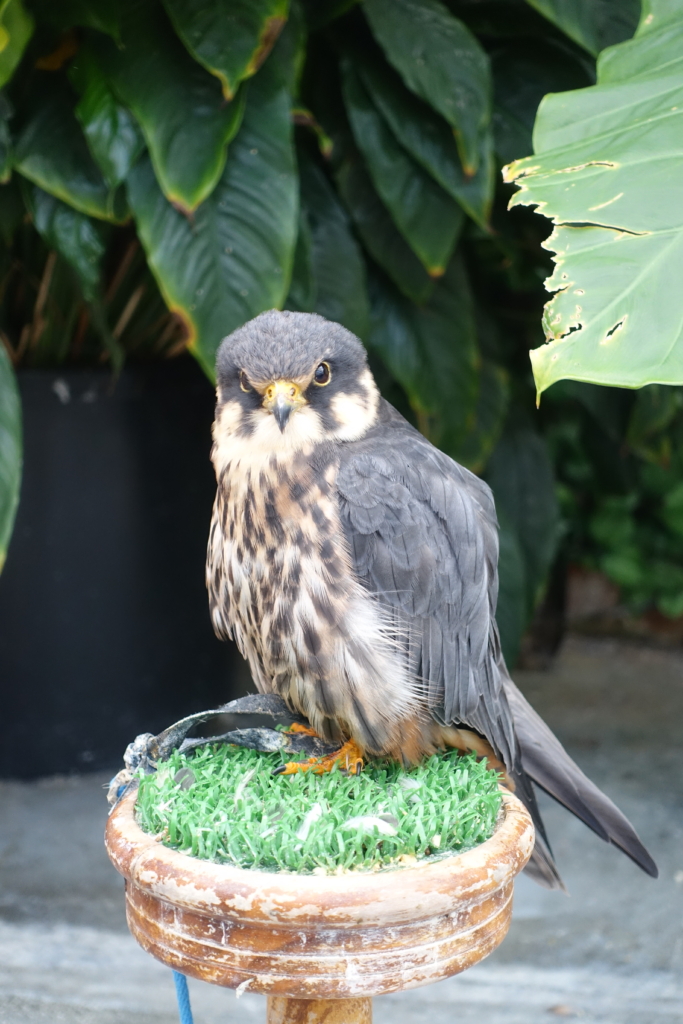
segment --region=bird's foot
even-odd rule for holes
[[[317,732],[312,727],[302,724],[304,723],[292,722],[287,728],[282,731],[289,734],[301,734],[319,738]]]
[[[293,774],[301,772],[311,772],[315,774],[324,774],[331,771],[338,766],[347,773],[358,775],[362,770],[364,761],[362,752],[353,740],[349,740],[338,750],[328,755],[318,758],[312,757],[304,761],[296,762],[288,762],[273,770],[273,775],[288,774]],[[305,731],[307,727],[299,727],[295,731]]]

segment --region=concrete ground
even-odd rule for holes
[[[569,639],[551,673],[518,673],[520,686],[581,765],[630,817],[660,866],[661,878],[654,882],[550,800],[543,800],[546,823],[571,897],[543,891],[523,877],[517,883],[513,924],[504,945],[482,964],[447,982],[375,1000],[375,1024],[417,1024],[429,1016],[430,1024],[548,1024],[557,1018],[580,1018],[583,1024],[683,1024],[683,655],[603,641]],[[171,1024],[178,1020],[170,971],[143,953],[125,930],[122,884],[103,853],[102,832],[106,811],[102,776],[89,775],[34,783],[0,782],[0,1024]],[[247,993],[238,1002],[232,992],[190,982],[196,1024],[244,1024],[265,1020],[264,999]]]

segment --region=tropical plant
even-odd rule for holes
[[[120,0],[5,0],[0,5],[0,229],[4,242],[0,267],[0,326],[7,355],[0,362],[0,552],[10,533],[19,480],[19,409],[11,366],[102,362],[118,369],[125,358],[154,358],[189,349],[210,377],[220,338],[257,313],[271,307],[316,311],[349,327],[364,340],[383,393],[439,446],[490,480],[501,519],[501,588],[499,617],[505,650],[512,659],[561,542],[572,556],[604,563],[610,550],[604,508],[632,511],[641,500],[645,468],[661,462],[680,409],[665,399],[623,400],[617,427],[604,421],[590,387],[558,385],[535,415],[528,351],[542,341],[539,320],[550,259],[541,249],[546,223],[527,210],[505,211],[513,189],[501,181],[501,167],[530,153],[535,110],[548,92],[535,138],[545,157],[515,164],[509,174],[522,176],[522,201],[551,203],[538,190],[567,166],[553,163],[557,138],[563,147],[562,94],[580,104],[593,87],[597,51],[630,38],[639,20],[639,0],[364,0]],[[586,435],[628,447],[630,479],[614,495],[607,490]],[[640,88],[656,102],[642,38],[603,54],[599,68],[638,65]],[[671,531],[677,503],[651,473],[648,479],[668,510],[646,513],[659,530]],[[586,272],[604,290],[615,271],[604,265]],[[623,140],[623,152],[638,151],[636,132]],[[637,530],[630,540],[632,553],[645,545]],[[662,419],[653,410],[660,400],[668,410]],[[631,213],[644,201],[633,192]],[[621,65],[609,53],[627,53]]]
[[[510,205],[533,205],[556,225],[543,246],[554,253],[555,270],[545,287],[556,294],[543,311],[546,343],[530,352],[538,396],[557,381],[570,380],[644,389],[636,396],[625,391],[573,386],[555,389],[546,435],[553,446],[568,534],[565,544],[567,553],[602,570],[618,584],[627,603],[637,611],[652,604],[669,617],[683,615],[683,465],[681,461],[682,389],[660,386],[683,384],[683,300],[679,286],[682,237],[679,135],[683,124],[683,7],[670,0],[646,0],[634,39],[603,50],[597,61],[597,83],[591,87],[546,97],[540,105],[534,128],[534,156],[514,161],[503,175],[520,186]],[[555,5],[565,28],[571,34],[572,4]],[[551,10],[545,0],[538,7]]]
[[[598,58],[596,86],[545,98],[539,110],[534,130],[534,155],[508,166],[505,176],[521,185],[511,203],[534,204],[557,226],[544,245],[555,253],[556,270],[546,286],[557,294],[545,309],[544,326],[548,343],[531,354],[539,393],[561,378],[636,388],[650,383],[683,384],[683,294],[678,286],[683,248],[683,188],[679,139],[683,125],[683,7],[671,0],[646,0],[642,19],[634,40],[606,50]]]

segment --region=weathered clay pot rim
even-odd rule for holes
[[[157,898],[207,914],[238,914],[251,907],[256,893],[268,892],[273,896],[267,909],[254,912],[265,921],[274,922],[289,917],[293,904],[306,903],[306,916],[326,918],[335,906],[339,917],[351,922],[365,917],[365,907],[372,902],[375,914],[386,904],[386,914],[379,912],[379,918],[396,920],[397,890],[407,894],[451,891],[453,908],[464,899],[495,891],[505,879],[518,873],[526,863],[533,849],[534,831],[529,814],[518,799],[502,788],[504,814],[492,837],[468,851],[437,859],[430,859],[389,870],[318,875],[246,869],[199,859],[166,847],[140,828],[135,818],[136,792],[127,794],[111,814],[107,825],[106,842],[108,853],[117,870],[142,890]]]

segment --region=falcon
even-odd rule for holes
[[[530,810],[538,836],[528,871],[547,888],[563,888],[537,807],[533,784],[549,793],[606,841],[615,844],[652,877],[658,868],[624,815],[580,770],[511,680],[501,650],[495,616],[498,585],[498,529],[492,493],[483,481],[433,446],[380,396],[360,341],[346,329],[316,314],[271,311],[261,314],[224,339],[216,356],[217,401],[211,454],[218,482],[206,559],[211,622],[219,638],[233,639],[249,664],[258,692],[276,694],[309,722],[313,733],[340,746],[334,756],[287,764],[282,771],[325,770],[336,764],[358,771],[365,757],[384,755],[411,764],[439,749],[454,747],[487,758]]]

